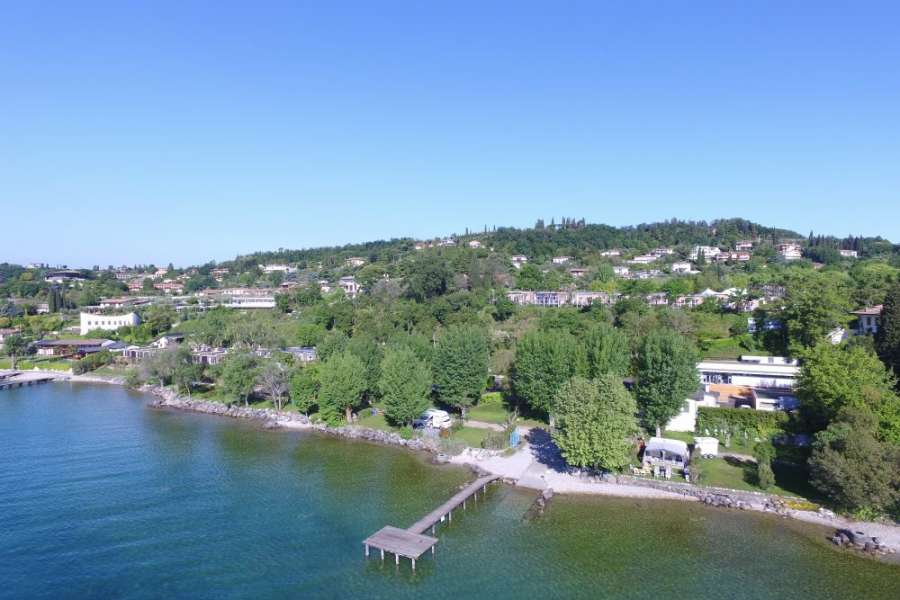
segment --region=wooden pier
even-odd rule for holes
[[[371,547],[379,551],[383,561],[386,552],[393,554],[398,565],[401,557],[410,558],[413,570],[420,556],[430,550],[433,556],[438,539],[434,537],[437,524],[445,520],[452,523],[452,511],[462,506],[464,510],[470,497],[477,503],[478,491],[485,493],[488,484],[498,479],[500,476],[492,475],[478,478],[430,513],[406,529],[387,526],[364,540],[365,554],[368,558]],[[431,535],[424,534],[430,530]]]
[[[35,385],[55,380],[53,376],[30,373],[21,373],[13,372],[11,373],[4,373],[0,374],[0,390],[5,390],[19,387]]]

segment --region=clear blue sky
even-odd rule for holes
[[[618,225],[665,219],[741,216],[806,232],[900,236],[900,14],[896,2],[717,2],[315,2],[5,2],[0,34],[0,260],[64,262],[73,265],[146,262],[188,264],[264,249],[304,247],[401,236],[425,237],[495,225],[531,226],[537,217],[569,216]]]

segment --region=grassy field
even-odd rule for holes
[[[30,370],[36,367],[40,369],[62,371],[68,371],[72,366],[72,362],[67,360],[39,358],[31,359],[18,359],[16,368],[19,370]],[[11,369],[11,359],[3,357],[0,361],[0,369]]]
[[[762,490],[757,484],[756,469],[756,464],[748,461],[744,462],[730,458],[700,459],[699,465],[703,474],[702,485],[748,491],[761,492],[778,495],[797,496],[815,501],[818,497],[818,492],[808,483],[808,476],[804,468],[778,463],[774,463],[773,468],[775,475],[775,485],[766,490]]]
[[[482,441],[492,432],[490,430],[467,427],[463,427],[453,432],[451,437],[456,440],[465,443],[467,446],[480,449]]]
[[[504,425],[509,416],[509,412],[504,404],[503,398],[501,392],[491,392],[483,395],[477,405],[470,408],[467,415],[469,419]]]
[[[467,412],[467,417],[472,420],[504,425],[513,412],[507,400],[501,392],[490,392],[483,395],[478,404],[470,408]],[[524,416],[520,413],[517,419],[516,424],[520,426],[531,427],[544,427],[548,424],[544,421],[530,416]]]

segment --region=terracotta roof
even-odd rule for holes
[[[872,307],[867,307],[856,311],[852,311],[851,315],[852,314],[863,316],[877,316],[881,315],[883,309],[883,305],[877,305]]]

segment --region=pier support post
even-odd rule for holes
[[[384,561],[385,557],[385,552],[383,548],[381,548],[380,551],[381,556],[381,560]]]
[[[463,503],[463,507],[465,511],[466,508],[466,501],[464,498]]]
[[[369,545],[367,544],[365,544],[365,555],[368,559],[369,555]]]
[[[398,565],[399,565],[399,558],[400,558],[399,554],[395,554],[395,564]]]
[[[412,570],[414,571],[416,566],[416,561],[413,557],[413,559],[411,559]]]
[[[452,509],[448,514],[448,522],[452,522]]]
[[[435,534],[435,524],[432,524],[431,529],[432,536],[436,535]]]
[[[433,557],[435,554],[435,545],[432,545],[431,548],[431,552]]]

